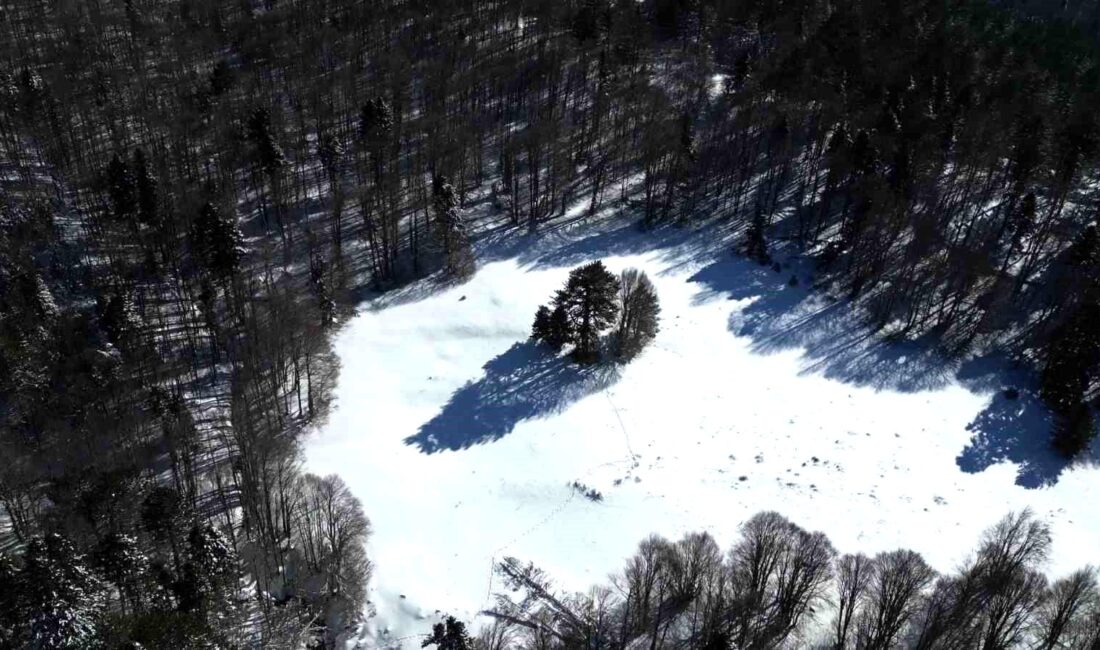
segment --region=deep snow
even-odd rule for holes
[[[805,528],[823,530],[841,552],[913,548],[939,570],[950,570],[974,547],[981,531],[1012,509],[1028,506],[1051,523],[1055,538],[1050,569],[1055,576],[1100,559],[1099,472],[1090,466],[1064,467],[1046,448],[1046,413],[1026,387],[1014,402],[1000,392],[1015,379],[989,359],[949,365],[918,344],[886,344],[861,327],[849,306],[806,291],[807,275],[797,267],[776,272],[724,254],[715,233],[638,235],[628,226],[496,246],[469,283],[434,293],[424,283],[367,303],[335,340],[342,365],[333,414],[307,443],[307,468],[316,473],[338,472],[362,500],[375,528],[368,550],[376,566],[370,595],[377,611],[362,641],[413,647],[443,612],[471,621],[490,601],[493,561],[509,554],[547,569],[561,587],[581,591],[619,568],[641,539],[654,532],[674,538],[689,530],[708,529],[723,546],[732,542],[738,526],[756,511],[775,509]],[[614,271],[633,265],[646,270],[657,286],[663,308],[661,331],[650,347],[630,365],[580,369],[526,341],[534,310],[564,282],[569,267],[599,257]],[[570,486],[575,480],[603,492],[603,502],[592,502]]]

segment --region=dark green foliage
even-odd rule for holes
[[[595,261],[572,270],[564,288],[557,292],[554,299],[555,311],[560,308],[569,323],[570,339],[575,345],[573,356],[579,363],[592,363],[598,360],[599,335],[614,323],[619,310],[617,295],[619,291],[619,280],[605,268],[601,261]]]
[[[138,610],[145,596],[142,583],[148,578],[149,562],[137,540],[132,536],[120,533],[111,533],[101,539],[91,555],[92,563],[100,575],[115,586],[119,591],[124,601],[128,601],[133,611]]]
[[[17,627],[21,624],[18,609],[18,582],[18,569],[10,556],[6,554],[0,553],[0,647],[14,647]]]
[[[104,301],[104,296],[100,296],[96,305],[100,326],[112,344],[120,347],[124,345],[129,337],[135,336],[140,330],[142,324],[129,297],[116,292]]]
[[[103,611],[103,585],[87,566],[84,559],[67,539],[57,534],[51,534],[31,541],[24,554],[22,568],[17,579],[17,609],[21,617],[21,624],[16,633],[22,647],[55,648],[96,648],[96,639]]]
[[[574,342],[574,335],[567,311],[563,305],[555,305],[550,314],[549,328],[546,342],[556,349],[560,350],[561,348],[570,343]]]
[[[532,327],[532,331],[531,338],[536,341],[547,342],[550,330],[550,309],[545,305],[540,305],[536,313]]]
[[[359,122],[359,132],[361,137],[368,142],[375,142],[385,138],[391,132],[394,123],[393,112],[389,104],[383,98],[377,97],[371,99],[364,104],[360,111]]]
[[[270,111],[261,107],[254,110],[250,116],[247,125],[249,137],[255,148],[255,159],[260,169],[269,175],[274,176],[287,164],[285,154],[275,139],[272,129]]]
[[[322,256],[314,256],[311,261],[310,279],[317,302],[321,328],[325,330],[334,324],[336,316],[336,304],[333,298],[325,276],[326,264]]]
[[[330,174],[334,174],[338,172],[345,154],[344,147],[336,137],[331,132],[325,132],[318,139],[318,143],[316,152],[318,157],[325,169]]]
[[[743,254],[762,265],[767,265],[772,261],[768,251],[766,236],[766,225],[762,211],[758,206],[741,246]]]
[[[1100,321],[1100,305],[1094,303],[1081,306],[1071,319],[1054,333],[1047,351],[1047,360],[1041,375],[1041,396],[1054,412],[1056,422],[1053,441],[1055,448],[1069,458],[1086,448],[1093,435],[1092,419],[1086,400],[1092,375],[1100,362],[1100,329],[1096,326]]]
[[[154,539],[164,542],[168,542],[174,539],[181,527],[183,520],[183,509],[179,494],[176,490],[162,485],[151,489],[145,497],[141,506],[140,517],[143,527]]]
[[[191,244],[197,263],[203,272],[222,280],[231,277],[238,268],[243,254],[243,237],[234,219],[222,216],[219,210],[213,203],[207,202],[202,207],[192,229]]]
[[[555,350],[559,351],[566,345],[573,341],[573,333],[567,312],[563,305],[555,305],[553,310],[543,304],[537,311],[532,329],[532,339],[547,344]]]
[[[137,199],[137,219],[146,226],[156,226],[159,222],[158,189],[158,181],[150,167],[143,149],[139,148],[134,151],[133,172],[136,179]]]
[[[466,630],[465,624],[449,615],[444,622],[434,624],[431,636],[422,641],[421,647],[437,646],[441,650],[470,650],[474,645]]]
[[[106,183],[113,217],[121,223],[132,224],[138,208],[138,192],[137,181],[129,164],[117,153],[112,159],[106,171]]]
[[[434,213],[434,227],[436,238],[442,254],[445,274],[450,278],[465,278],[473,274],[476,265],[466,229],[466,225],[459,212],[457,198],[453,187],[444,177],[436,176],[432,182],[432,190]]]
[[[182,612],[203,614],[213,621],[228,616],[236,606],[236,593],[238,586],[238,566],[235,552],[224,535],[208,524],[192,526],[187,543],[187,560],[183,567],[182,575],[175,588],[179,608]]]

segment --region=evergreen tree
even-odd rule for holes
[[[554,300],[556,310],[560,308],[568,320],[572,340],[575,344],[574,357],[579,363],[591,363],[597,361],[599,334],[613,323],[618,313],[617,295],[619,291],[619,280],[605,268],[601,261],[595,261],[577,268],[570,272],[565,288],[558,291]]]
[[[24,564],[17,581],[18,609],[21,613],[23,637],[19,647],[49,648],[91,648],[97,646],[97,637],[103,611],[103,585],[87,566],[84,558],[67,539],[57,534],[52,534],[32,540],[25,551]]]
[[[0,647],[4,648],[15,647],[16,630],[20,624],[18,608],[18,570],[11,557],[5,554],[0,554]]]
[[[464,623],[457,620],[452,616],[448,616],[444,622],[434,624],[432,635],[423,641],[421,647],[436,646],[441,650],[468,650],[473,648],[473,643],[468,634]]]
[[[151,489],[142,502],[140,517],[143,527],[155,540],[169,542],[175,538],[183,520],[183,509],[179,494],[175,489],[163,486],[158,486]]]
[[[335,322],[336,310],[336,305],[333,299],[325,277],[325,262],[323,257],[315,255],[311,260],[310,277],[313,292],[318,304],[322,329],[327,329]]]
[[[137,203],[137,218],[143,225],[154,226],[159,223],[158,190],[158,181],[149,166],[143,149],[139,148],[134,151],[133,166],[133,173],[136,181]]]
[[[444,177],[436,176],[433,180],[433,206],[435,214],[435,227],[436,237],[443,256],[444,269],[447,276],[453,278],[466,278],[474,272],[474,259],[466,231],[466,225],[459,212],[457,199],[454,189]]]
[[[141,587],[141,583],[148,570],[148,558],[144,555],[138,542],[133,536],[120,533],[111,533],[100,540],[92,555],[92,560],[100,575],[116,586],[124,601],[129,601],[132,611],[138,611],[143,597]]]
[[[359,127],[360,136],[369,143],[376,143],[386,137],[392,130],[394,121],[392,108],[383,98],[372,98],[366,102],[360,110]]]
[[[1092,436],[1092,419],[1085,399],[1094,373],[1100,360],[1100,334],[1096,324],[1100,321],[1100,304],[1090,303],[1080,307],[1070,320],[1054,333],[1046,351],[1046,362],[1041,375],[1041,396],[1055,414],[1056,420],[1053,443],[1056,449],[1069,457],[1081,451],[1087,446]]]
[[[550,331],[550,309],[545,305],[540,305],[536,313],[532,328],[531,338],[538,342],[548,342]]]
[[[345,152],[343,146],[337,137],[330,132],[324,132],[319,137],[316,151],[318,158],[330,179],[335,179],[336,175],[339,171]],[[336,185],[333,181],[332,185]]]
[[[227,279],[238,269],[243,253],[243,237],[235,221],[223,217],[213,202],[206,202],[201,209],[192,231],[192,246],[201,270],[216,278]]]
[[[743,254],[762,265],[770,264],[771,259],[768,252],[765,232],[766,226],[762,210],[758,204],[742,245]]]
[[[559,304],[555,306],[550,313],[546,342],[556,350],[560,350],[566,345],[574,341],[574,334],[570,323],[568,314],[564,306]]]
[[[106,173],[106,179],[108,195],[110,199],[112,213],[115,219],[121,223],[132,224],[137,211],[138,204],[137,183],[129,164],[119,155],[115,154],[109,164]]]
[[[187,561],[183,568],[182,577],[176,586],[176,593],[181,611],[220,619],[235,608],[238,563],[236,555],[228,540],[219,531],[209,524],[197,525],[192,527],[188,537]]]
[[[255,148],[256,159],[260,169],[271,176],[275,176],[282,167],[286,165],[287,161],[282,149],[276,141],[272,132],[270,111],[262,107],[254,110],[248,121],[248,134]]]

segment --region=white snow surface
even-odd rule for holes
[[[1066,467],[1046,450],[1047,414],[1028,387],[993,360],[948,363],[917,345],[886,344],[861,326],[850,305],[806,290],[808,275],[797,264],[776,272],[719,252],[699,253],[711,232],[660,238],[625,227],[518,244],[489,257],[472,279],[460,286],[432,292],[426,283],[366,303],[335,340],[342,366],[333,414],[306,444],[307,468],[316,473],[339,473],[363,502],[374,531],[367,551],[376,565],[370,596],[377,613],[357,641],[362,646],[420,647],[420,636],[446,613],[479,624],[478,612],[491,604],[493,561],[511,555],[545,568],[562,589],[583,591],[620,568],[641,539],[654,532],[673,539],[691,530],[708,530],[724,546],[734,541],[739,525],[759,510],[777,510],[804,528],[824,531],[841,553],[914,548],[939,570],[950,571],[975,547],[981,532],[1010,510],[1028,507],[1053,526],[1054,544],[1048,571],[1056,576],[1100,559],[1099,472],[1089,464]],[[534,310],[562,285],[571,266],[600,257],[615,272],[631,265],[646,270],[657,287],[662,307],[661,333],[630,365],[581,369],[526,341]],[[570,487],[575,480],[600,491],[604,501],[595,503]],[[1000,392],[1007,385],[1021,385],[1020,399],[1010,400]]]

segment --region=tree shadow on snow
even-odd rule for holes
[[[968,473],[979,473],[991,466],[1003,462],[1011,462],[1017,465],[1016,485],[1034,489],[1054,484],[1068,463],[1051,448],[1049,438],[1052,421],[1050,412],[1037,397],[1028,392],[1022,392],[1018,398],[1012,401],[999,392],[993,395],[990,404],[966,427],[974,436],[956,459],[958,467]]]
[[[936,352],[931,341],[886,341],[862,321],[860,312],[845,300],[835,299],[805,289],[813,282],[808,263],[800,260],[787,264],[778,272],[744,259],[729,259],[714,263],[700,270],[690,280],[703,286],[696,298],[697,303],[724,297],[729,300],[748,301],[747,305],[731,314],[729,328],[732,333],[751,338],[753,351],[764,354],[790,349],[801,349],[805,356],[804,374],[817,374],[846,383],[883,390],[911,392],[940,388],[951,382],[960,365]],[[993,379],[988,376],[973,376],[973,383]],[[787,285],[792,276],[798,280],[797,286]]]
[[[579,366],[528,340],[517,344],[484,365],[485,376],[476,382],[470,382],[456,392],[438,414],[422,426],[416,434],[405,439],[406,444],[418,446],[422,452],[430,454],[446,450],[459,450],[495,441],[510,433],[519,422],[558,413],[582,398],[613,385],[619,377],[619,367],[615,364]]]
[[[955,461],[962,471],[976,474],[1001,461],[1018,465],[1017,485],[1033,489],[1054,484],[1068,464],[1050,448],[1051,414],[1038,398],[1023,390],[1017,400],[1006,399],[1001,390],[1007,382],[1024,383],[1028,380],[1001,357],[950,358],[938,351],[936,338],[895,341],[885,339],[866,324],[859,309],[846,300],[836,299],[805,289],[813,283],[807,262],[785,263],[779,273],[745,259],[726,259],[706,266],[689,279],[702,287],[695,299],[698,304],[722,298],[748,303],[731,314],[728,327],[733,334],[750,338],[752,351],[764,354],[795,348],[804,354],[803,374],[819,374],[841,382],[883,390],[910,392],[938,389],[956,381],[975,393],[993,393],[992,399],[966,428],[974,435]],[[798,281],[797,287],[787,285],[793,275]]]

